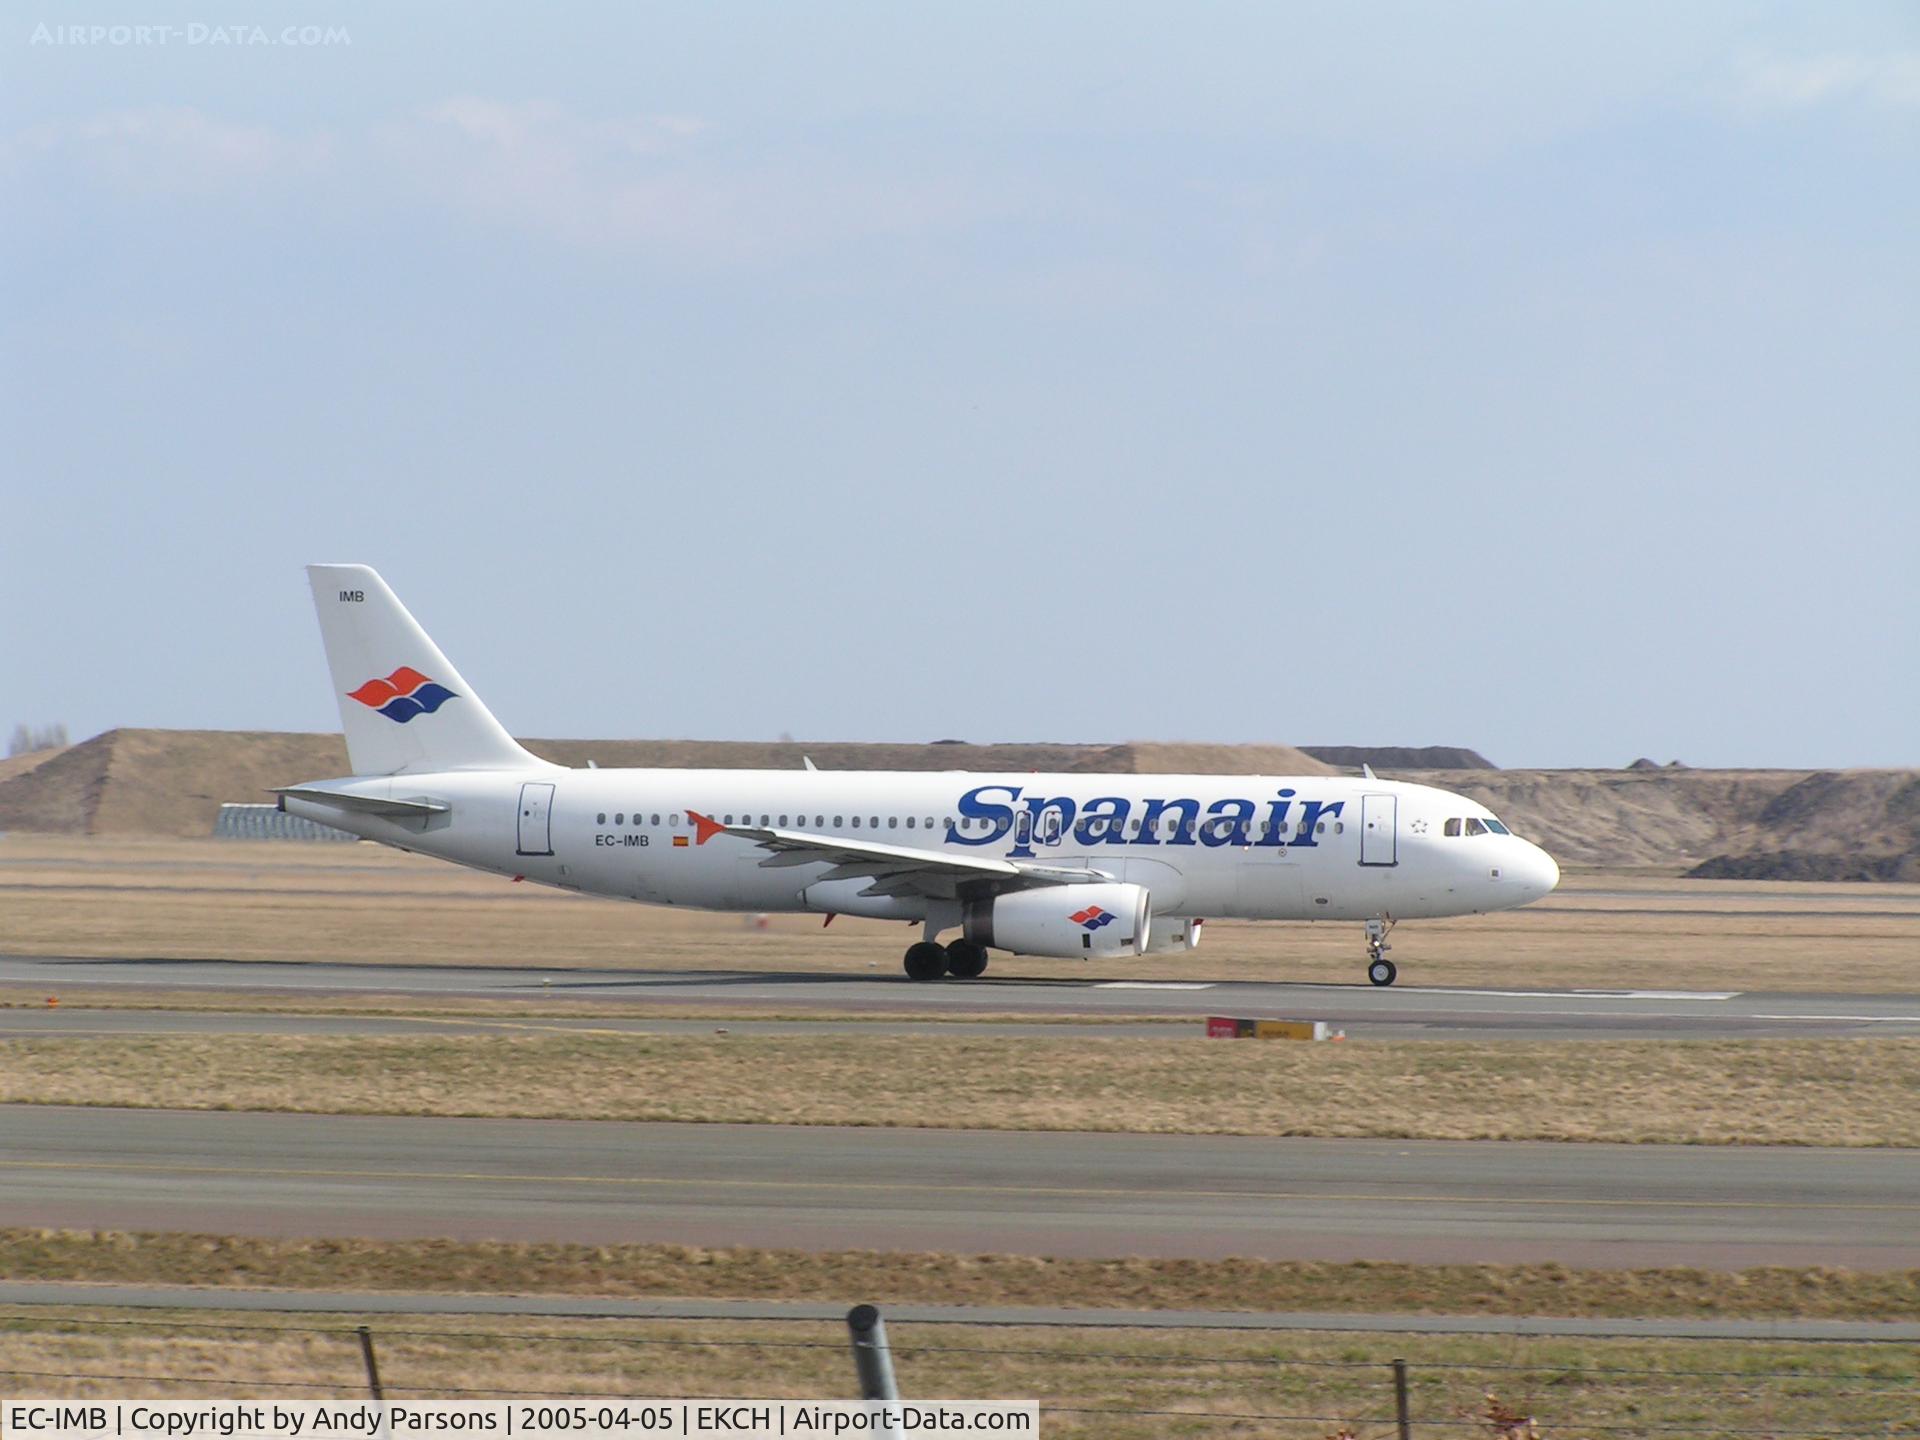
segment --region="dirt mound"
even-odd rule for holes
[[[1920,771],[1724,771],[1665,766],[1603,772],[1400,767],[1384,757],[1392,751],[1363,751],[1388,774],[1471,795],[1567,865],[1682,870],[1702,878],[1883,880],[1920,879]],[[273,786],[349,773],[339,735],[126,729],[110,731],[67,749],[12,761],[0,774],[0,829],[110,835],[207,836],[222,802],[264,802]],[[1030,771],[1262,775],[1327,775],[1341,768],[1291,747],[1168,743],[975,745],[639,740],[527,740],[529,750],[568,765],[799,769],[805,755],[823,770]]]
[[[1342,770],[1358,770],[1362,764],[1369,764],[1376,770],[1495,770],[1499,768],[1476,751],[1465,747],[1447,746],[1301,746],[1306,755]]]
[[[1687,878],[1851,882],[1920,882],[1920,855],[1882,856],[1854,856],[1785,850],[1737,855],[1716,856],[1686,872]]]
[[[119,729],[0,773],[0,828],[61,833],[196,836],[209,834],[221,803],[267,801],[274,786],[349,774],[344,742],[337,734]],[[1204,774],[1324,774],[1330,769],[1285,746],[1002,744],[909,744],[528,739],[522,743],[540,757],[571,766],[661,768],[800,769],[808,757],[822,770],[1165,772]]]
[[[877,770],[942,771],[947,770],[1022,771],[1071,769],[1097,746],[1046,743],[981,745],[950,741],[933,743],[751,742],[677,740],[526,740],[521,742],[540,757],[578,768],[591,760],[600,767],[749,769],[801,769],[805,757],[822,770]]]
[[[321,778],[347,774],[344,744],[339,736],[279,733],[118,729],[66,749],[33,768],[0,779],[0,828],[90,834],[208,835],[221,802],[266,802],[270,788],[301,778]]]
[[[1237,745],[1194,742],[1133,742],[1084,751],[1068,769],[1076,771],[1144,774],[1233,775],[1321,775],[1335,773],[1334,767],[1312,758],[1297,748],[1281,745]]]
[[[1803,774],[1772,797],[1749,822],[1733,830],[1716,853],[1688,872],[1698,878],[1901,880],[1920,878],[1920,776],[1911,771],[1861,770]]]
[[[1787,787],[1807,777],[1808,772],[1677,770],[1661,767],[1653,770],[1436,772],[1398,775],[1464,793],[1483,802],[1518,832],[1546,846],[1563,865],[1638,867],[1688,867],[1729,849],[1729,838],[1747,826]]]

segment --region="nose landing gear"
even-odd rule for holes
[[[1384,956],[1390,948],[1386,938],[1394,923],[1390,917],[1368,919],[1365,923],[1369,961],[1367,975],[1371,984],[1381,987],[1392,985],[1397,977],[1397,967]]]

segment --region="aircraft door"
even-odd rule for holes
[[[517,854],[525,856],[547,856],[553,854],[551,843],[551,811],[555,785],[550,783],[525,783],[521,788],[517,825]]]
[[[1362,796],[1362,816],[1360,865],[1391,866],[1397,864],[1397,797],[1393,795],[1370,794]]]

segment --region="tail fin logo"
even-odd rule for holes
[[[421,714],[432,714],[443,704],[457,695],[409,666],[401,666],[386,677],[371,679],[348,693],[351,698],[403,725]]]

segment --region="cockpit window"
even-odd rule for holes
[[[1450,837],[1457,837],[1461,835],[1462,829],[1462,822],[1458,817],[1446,819],[1444,826],[1444,835]]]
[[[1489,829],[1498,834],[1511,834],[1509,828],[1502,822],[1492,817],[1488,817],[1486,823]]]
[[[1488,833],[1490,828],[1477,817],[1467,817],[1465,824],[1465,835],[1472,836]]]

